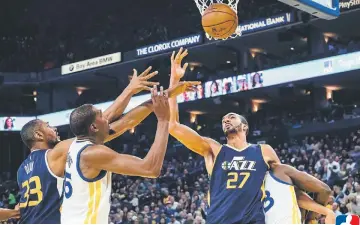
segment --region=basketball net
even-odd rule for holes
[[[199,9],[200,14],[203,15],[205,11],[211,4],[216,3],[221,3],[226,4],[230,7],[237,13],[237,8],[239,0],[194,0],[198,9]],[[231,38],[235,38],[241,36],[241,30],[240,26],[238,26],[234,34],[233,34],[227,38],[222,39],[220,38],[221,40],[225,40]],[[214,38],[209,35],[210,34],[205,33],[207,38],[210,40],[214,39],[215,40],[219,40],[219,38]]]

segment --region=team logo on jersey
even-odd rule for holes
[[[355,215],[340,215],[336,217],[336,225],[360,225],[360,223],[359,216]]]
[[[69,169],[70,168],[73,162],[72,158],[71,157],[69,152],[67,155],[67,160],[66,161],[68,165]]]
[[[245,157],[239,156],[236,157],[235,156],[231,162],[225,161],[221,164],[222,169],[226,171],[227,170],[243,171],[245,170],[256,171],[255,166],[256,162],[255,161],[251,161],[245,160]]]

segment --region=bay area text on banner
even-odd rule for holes
[[[146,56],[148,55],[157,53],[171,50],[182,47],[186,47],[202,43],[202,35],[200,34],[195,34],[197,35],[193,35],[185,37],[180,38],[166,42],[156,44],[136,49],[136,54],[138,57],[142,56]]]
[[[239,25],[239,26],[241,30],[242,34],[246,34],[258,31],[280,26],[291,23],[295,21],[293,13],[284,13],[278,15],[266,18],[262,18],[257,20],[245,22]]]
[[[87,70],[108,65],[115,63],[121,62],[121,53],[119,52],[115,53],[98,57],[70,64],[64,65],[61,68],[61,74],[64,75],[73,73]]]

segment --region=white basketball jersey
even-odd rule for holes
[[[80,169],[80,154],[85,148],[93,144],[88,141],[79,141],[75,140],[70,147],[66,164],[64,190],[65,188],[64,198],[61,215],[61,223],[66,224],[107,224],[110,210],[111,180],[111,173],[104,171],[100,172],[99,176],[93,179],[88,179],[84,177]]]
[[[265,183],[265,190],[266,196],[264,200],[265,218],[266,224],[301,224],[301,213],[299,208],[297,202],[294,186],[283,181],[277,178],[269,171],[266,176]]]

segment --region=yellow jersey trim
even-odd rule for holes
[[[265,161],[265,159],[263,151],[263,145],[260,144],[260,148],[263,160],[266,165],[267,165],[268,169],[270,169],[270,167],[268,163],[268,162]]]
[[[97,223],[97,219],[100,202],[101,194],[101,180],[98,180],[98,181],[90,183],[88,183],[89,187],[89,196],[88,209],[86,218],[84,222],[84,224],[93,224]]]
[[[299,208],[297,202],[295,191],[293,186],[289,186],[292,197],[292,206],[293,204],[292,213],[292,224],[301,224],[301,219],[299,215]]]

